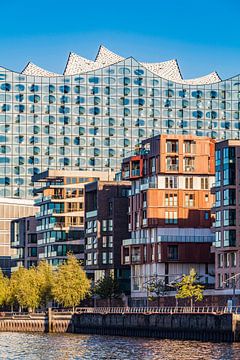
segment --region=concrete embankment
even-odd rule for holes
[[[127,336],[152,337],[159,338],[211,341],[227,342],[240,341],[240,315],[234,314],[196,313],[176,313],[172,314],[162,313],[132,313],[128,312],[124,313],[77,313],[73,315],[70,313],[58,313],[49,311],[47,314],[15,315],[10,315],[0,318],[0,331],[23,332],[42,332],[65,333],[67,332],[76,333]]]
[[[178,339],[210,341],[223,341],[225,342],[240,341],[239,333],[240,327],[240,316],[233,314],[178,314],[134,314],[130,313],[120,314],[102,314],[90,313],[86,314],[75,314],[73,320],[74,333],[80,333],[110,335],[133,336]]]

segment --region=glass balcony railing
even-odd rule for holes
[[[133,169],[131,172],[131,176],[140,176],[140,169]]]

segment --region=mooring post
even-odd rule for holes
[[[49,333],[53,332],[53,328],[52,309],[50,306],[48,309],[48,331]]]

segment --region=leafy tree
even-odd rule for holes
[[[158,303],[158,308],[160,305],[160,299],[161,297],[166,295],[167,291],[167,289],[165,281],[162,279],[157,278],[157,276],[154,278],[150,279],[149,283],[148,281],[146,285],[146,286],[148,293],[150,293],[149,299],[151,300],[155,298],[156,296]]]
[[[204,287],[200,284],[198,283],[197,278],[197,274],[195,270],[196,269],[191,269],[189,275],[183,275],[183,276],[180,282],[176,283],[177,291],[176,299],[177,298],[190,298],[191,304],[191,308],[193,305],[193,300],[197,301],[201,301],[203,298],[203,293]]]
[[[45,261],[41,261],[38,265],[36,269],[37,277],[40,293],[41,303],[42,306],[47,307],[48,303],[53,299],[52,290],[54,277],[53,279],[53,271],[52,267],[49,263]]]
[[[8,295],[8,303],[12,305],[15,301],[19,304],[20,308],[28,308],[29,310],[33,310],[39,306],[41,300],[36,268],[33,267],[28,270],[28,269],[21,267],[13,273],[11,277]]]
[[[87,278],[85,273],[76,257],[70,254],[69,253],[67,260],[62,264],[58,268],[54,277],[52,292],[54,299],[65,307],[72,307],[74,311],[76,305],[77,305],[86,297],[89,292],[90,288],[90,282]]]
[[[5,276],[4,275],[1,269],[0,270],[0,306],[7,302],[8,295],[9,279]]]
[[[118,297],[120,293],[119,289],[119,285],[116,279],[112,278],[114,277],[110,275],[104,277],[97,282],[94,288],[94,292],[95,294],[100,296],[100,298],[104,299],[108,299],[109,303],[109,306],[111,306],[112,299]]]

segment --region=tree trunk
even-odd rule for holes
[[[193,298],[192,297],[190,298],[191,308],[193,308]]]

